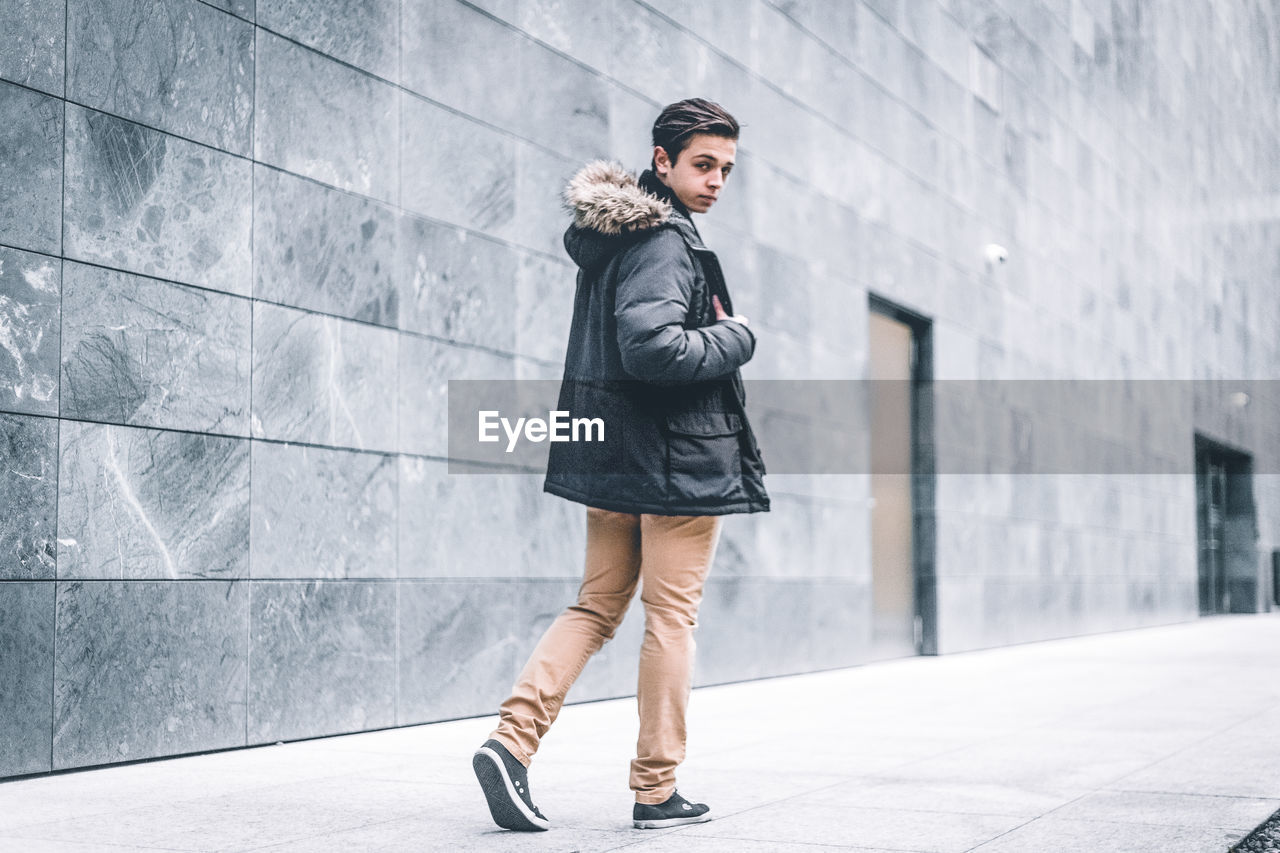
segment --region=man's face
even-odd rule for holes
[[[654,157],[657,174],[660,180],[671,188],[682,204],[692,213],[706,213],[718,198],[733,166],[736,152],[736,141],[725,137],[701,133],[693,135],[673,166],[663,147],[655,146]]]

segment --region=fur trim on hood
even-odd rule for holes
[[[667,201],[647,192],[639,186],[636,178],[616,161],[596,160],[587,164],[578,171],[566,186],[563,196],[566,207],[574,214],[574,221],[579,227],[593,230],[605,235],[613,235],[650,229],[664,222],[672,214],[672,205]]]

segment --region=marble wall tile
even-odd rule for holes
[[[401,93],[401,155],[404,166],[401,188],[403,208],[413,212],[501,237],[511,237],[520,224],[516,221],[516,139],[407,93]]]
[[[535,38],[597,70],[604,70],[611,60],[611,43],[610,34],[616,26],[617,16],[625,13],[627,0],[568,0],[547,4],[532,4],[511,0],[481,0],[474,4],[517,27]]]
[[[51,771],[52,709],[51,705],[53,661],[55,584],[51,582],[2,582],[0,586],[0,648],[6,651],[0,658],[0,682],[6,686],[0,693],[0,777]]]
[[[665,104],[687,96],[699,54],[707,55],[689,33],[672,27],[655,12],[643,7],[629,6],[626,14],[619,14],[606,34],[609,51],[607,66],[601,70],[652,101]]]
[[[402,4],[403,28],[401,49],[403,82],[407,89],[466,114],[503,127],[521,110],[522,85],[516,65],[521,43],[528,39],[516,30],[463,3],[431,0],[405,0]]]
[[[752,317],[792,336],[803,337],[812,326],[813,316],[819,296],[807,263],[795,254],[761,246],[757,254],[758,274],[761,280],[768,283],[769,298],[761,301],[759,314]]]
[[[395,654],[396,584],[362,581],[338,582],[277,582],[253,581],[250,654],[248,744],[386,727],[395,723]]]
[[[243,582],[198,581],[59,581],[57,596],[57,638],[54,677],[53,770],[244,745],[248,623],[248,585]]]
[[[500,581],[399,582],[399,703],[396,722],[401,725],[481,714],[494,714],[509,692],[521,665],[530,649],[520,619],[520,599],[526,585]]]
[[[397,283],[399,287],[400,328],[465,343],[470,343],[510,352],[515,348],[516,290],[521,253],[508,245],[450,225],[446,225],[409,214],[399,216]]]
[[[566,155],[585,159],[606,154],[608,133],[608,87],[602,77],[513,29],[461,3],[441,3],[428,0],[407,0],[404,9],[404,79],[408,89]]]
[[[694,686],[807,671],[813,668],[807,662],[813,648],[812,604],[813,584],[808,582],[744,579],[708,580],[699,612],[696,640],[698,646]],[[787,642],[777,642],[777,637],[785,637]]]
[[[257,9],[257,21],[260,25],[338,59],[386,79],[396,81],[399,76],[400,3],[396,0],[362,0],[358,4],[337,0],[260,0]]]
[[[637,172],[647,167],[652,156],[651,129],[658,111],[651,102],[616,84],[609,87],[609,113],[610,131],[609,146],[610,156]]]
[[[67,111],[64,239],[67,257],[242,295],[250,293],[251,162],[111,116],[68,104]]]
[[[0,160],[0,242],[19,247],[54,254],[61,253],[61,228],[63,105],[61,101],[0,81],[0,150],[5,154]]]
[[[67,97],[88,106],[243,156],[250,155],[253,99],[254,35],[253,25],[195,0],[70,0],[68,5]]]
[[[253,442],[252,527],[252,577],[256,578],[396,578],[397,520],[397,457],[264,442]]]
[[[256,5],[255,0],[202,0],[210,5],[251,21],[255,19]]]
[[[254,297],[265,300],[386,326],[397,325],[399,294],[396,286],[397,220],[395,213],[384,205],[258,164],[254,165]]]
[[[818,578],[838,578],[844,581],[868,582],[872,575],[871,552],[871,518],[869,498],[847,499],[843,497],[821,496],[812,506],[813,551],[811,570],[805,574]],[[933,535],[932,520],[921,516],[917,520],[916,535]]]
[[[60,343],[60,301],[62,262],[47,257],[0,246],[0,409],[25,413],[55,415],[58,411],[58,363]]]
[[[13,0],[0,7],[0,78],[19,83],[60,97],[64,90],[65,28],[66,0]]]
[[[373,450],[394,450],[396,445],[396,397],[397,333],[368,325],[255,302],[253,348],[253,437]]]
[[[478,349],[407,335],[400,340],[398,381],[399,417],[399,448],[401,452],[445,457],[448,453],[448,381],[452,379],[515,379],[513,358]]]
[[[563,363],[537,360],[517,355],[515,368],[517,380],[538,380],[537,385],[522,386],[521,396],[530,391],[539,395],[545,393],[548,404],[555,405],[564,369]]]
[[[719,626],[717,641],[723,641],[723,634],[742,629],[765,634],[766,649],[762,657],[763,674],[767,677],[805,672],[820,668],[814,661],[819,654],[844,659],[864,656],[868,647],[859,642],[860,632],[868,623],[863,620],[854,621],[858,603],[869,601],[869,592],[865,587],[833,588],[825,580],[804,578],[797,580],[779,580],[764,582],[766,602],[737,626]],[[830,591],[840,602],[855,608],[847,613],[836,607],[834,614],[829,602],[819,601],[817,597]],[[781,629],[773,633],[760,631],[765,622]]]
[[[868,658],[871,648],[872,603],[870,587],[862,583],[822,579],[814,579],[808,582],[810,597],[809,610],[802,629],[808,641],[806,656],[801,662],[803,670],[819,670],[857,665]]]
[[[106,422],[246,435],[249,427],[250,303],[244,299],[70,262],[64,266],[61,415]]]
[[[584,568],[586,531],[586,506],[543,492],[544,474],[504,474],[504,485],[509,485],[514,493],[517,543],[520,553],[519,562],[521,576],[542,578],[563,577],[581,577]]]
[[[199,434],[65,421],[61,426],[58,515],[58,574],[60,578],[151,579],[196,578],[230,580],[249,576],[249,544],[250,453],[248,440]]]
[[[610,85],[598,74],[537,43],[525,40],[519,46],[519,93],[523,104],[512,127],[519,135],[570,159],[585,160],[610,156],[609,133]]]
[[[399,460],[399,577],[404,578],[467,578],[524,577],[537,572],[521,558],[531,530],[518,515],[516,476],[508,473],[489,473],[455,463],[403,456]],[[546,574],[565,574],[563,570]]]
[[[994,626],[985,624],[982,619],[977,619],[972,615],[984,612],[984,586],[986,579],[975,576],[945,576],[937,579],[938,654],[946,654],[996,646],[991,637]]]
[[[562,205],[562,191],[582,163],[578,160],[554,154],[521,142],[517,150],[516,227],[513,239],[523,245],[554,258],[566,258],[563,242],[563,234],[570,220]]]
[[[566,260],[553,260],[543,255],[526,253],[521,259],[517,280],[516,307],[516,353],[562,365],[566,356],[566,349],[575,301],[578,267]]]
[[[789,628],[782,628],[783,623],[775,621],[769,606],[768,595],[776,586],[766,582],[737,578],[720,580],[709,578],[699,607],[695,657],[694,686],[699,686],[760,677],[766,672],[766,656],[774,636],[789,636]],[[768,632],[762,630],[761,613],[769,613]]]
[[[721,579],[745,577],[767,574],[770,567],[763,564],[757,542],[772,519],[772,510],[766,514],[748,514],[731,516],[725,519],[710,576]],[[771,490],[770,497],[776,499],[777,493]],[[767,480],[766,487],[770,488]]]
[[[768,4],[752,4],[745,8],[731,0],[715,0],[694,4],[683,3],[678,0],[658,0],[650,5],[682,26],[689,29],[721,50],[731,55],[739,54],[746,63],[753,66],[763,59],[763,43],[779,37],[777,31],[784,27],[773,17],[781,14]],[[753,32],[759,35],[753,40]]]
[[[767,516],[760,519],[750,543],[753,552],[749,572],[751,576],[782,577],[803,576],[821,572],[822,568],[812,564],[811,559],[795,560],[795,554],[813,555],[815,551],[814,522],[820,500],[806,496],[775,492],[771,497],[771,508]],[[731,517],[725,521],[732,525],[739,520]]]
[[[59,423],[56,419],[0,413],[0,505],[6,509],[0,517],[0,579],[53,579],[56,575],[57,452]]]
[[[345,189],[392,203],[398,202],[399,171],[396,150],[398,123],[397,90],[390,85],[260,29],[257,38],[255,138],[255,159]]]

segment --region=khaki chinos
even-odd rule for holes
[[[577,601],[562,612],[543,635],[517,679],[510,697],[501,705],[499,726],[491,735],[527,767],[541,739],[556,718],[569,689],[589,660],[615,632],[626,612],[639,581],[645,613],[645,632],[640,654],[637,698],[640,723],[636,757],[630,764],[630,786],[638,803],[655,804],[666,801],[675,790],[675,768],[685,757],[687,704],[691,690],[698,608],[722,529],[722,516],[673,516],[621,513],[588,506],[585,570]]]

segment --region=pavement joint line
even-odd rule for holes
[[[875,851],[892,850],[896,853],[938,853],[938,851],[931,851],[918,848],[887,848],[882,845],[874,847],[858,845],[831,844],[823,842],[816,842],[798,841],[794,839],[787,839],[785,843],[789,845],[800,845],[818,848],[857,851],[863,851],[870,850]],[[707,836],[711,838],[737,841],[777,843],[777,839],[762,839],[743,836],[713,835],[708,829]],[[714,821],[699,825],[705,828],[711,827]]]
[[[964,853],[970,853],[1002,837],[1018,830],[1042,818],[1047,814],[1070,803],[1066,803],[1059,806],[1044,814],[1033,817],[1009,829],[983,841],[976,845],[967,849]],[[1080,797],[1077,798],[1068,802],[1076,802]]]
[[[1158,764],[1176,757],[1208,741],[1261,716],[1274,712],[1280,705],[1273,705],[1244,717],[1216,731],[1210,733],[1199,739],[1185,745],[1145,765],[1119,777],[1111,783],[1119,782]]]
[[[139,844],[119,844],[112,842],[93,841],[95,848],[119,848],[127,850],[134,850],[141,849],[150,850],[173,851],[173,853],[197,853],[191,848],[178,848]],[[40,841],[48,840],[65,841],[61,839],[36,839],[5,834],[0,834],[0,842],[13,840],[27,842],[35,840]],[[84,845],[82,841],[72,841],[67,843]]]
[[[1223,729],[1206,735],[1202,738],[1154,761],[1120,777],[1117,781],[1122,780],[1152,767],[1194,747],[1254,718],[1270,712],[1275,708],[1272,706],[1249,716]],[[1096,794],[1104,788],[1097,788],[1050,809],[1040,815],[1035,817],[968,849],[965,853],[971,853],[978,850],[983,846],[1057,812],[1066,807]],[[1114,821],[1093,821],[1097,822],[1126,823]],[[1067,821],[1072,818],[1059,818]]]
[[[1280,797],[1252,796],[1233,794],[1221,794],[1201,793],[1182,791],[1172,791],[1137,789],[1119,788],[1101,788],[1093,793],[1128,793],[1182,796],[1192,796],[1196,797],[1267,801],[1273,802],[1280,806]]]
[[[1154,821],[1120,821],[1113,817],[1059,817],[1054,820],[1067,821],[1072,821],[1076,824],[1114,824],[1118,826],[1157,826],[1176,827],[1176,829],[1214,829],[1228,831],[1228,833],[1248,833],[1248,830],[1241,826],[1223,826],[1219,824],[1158,824]]]
[[[623,850],[658,841],[660,839],[677,834],[683,830],[690,828],[688,827],[676,827],[660,832],[660,834],[639,837],[618,846],[608,848],[600,853],[612,853],[615,851]],[[638,832],[657,832],[654,830],[635,830]]]
[[[1192,748],[1209,739],[1225,733],[1235,727],[1280,708],[1279,704],[1254,713],[1247,714],[1222,728],[1205,735],[1198,740],[1189,743],[1162,757],[1119,778],[1122,779],[1147,769],[1155,764],[1173,757],[1182,752]],[[905,763],[892,765],[892,769],[904,767],[942,757],[1008,737],[1008,732],[1004,731],[996,735],[972,741],[963,745],[926,756],[909,759]],[[1098,705],[1094,710],[1103,710],[1128,704],[1123,699]],[[1045,729],[1052,732],[1053,720],[1023,730],[1030,732]],[[1058,720],[1064,718],[1071,719],[1076,715],[1065,712]],[[1161,688],[1157,688],[1150,692],[1156,692]]]
[[[933,754],[916,758],[909,759],[902,763],[891,765],[888,769],[894,770],[944,757],[995,741],[1007,737],[1007,731],[992,736],[983,738]],[[872,776],[877,775],[873,772]]]
[[[373,820],[357,825],[343,828],[336,831],[329,831],[291,837],[264,845],[254,846],[245,846],[233,848],[219,848],[218,853],[248,853],[248,851],[265,850],[289,844],[293,844],[310,839],[321,837],[330,837],[356,831],[418,817],[419,813],[415,813],[379,820]]]
[[[263,851],[316,838],[337,836],[369,828],[419,818],[422,814],[416,813],[382,820],[377,820],[336,831],[324,832],[291,838],[256,847],[243,847],[218,851],[218,853],[250,853],[250,851]],[[476,823],[469,819],[457,818],[441,818],[437,823],[462,827],[473,827]],[[480,835],[492,835],[500,837],[514,837],[520,834],[509,830],[487,829]],[[621,830],[602,830],[585,827],[576,827],[578,831],[607,835],[612,834]]]
[[[855,810],[906,812],[926,814],[959,815],[978,817],[994,817],[1017,818],[1027,817],[1025,813],[992,812],[960,809],[933,809],[905,806],[883,806],[844,804],[840,808]]]
[[[176,806],[251,792],[260,792],[276,788],[286,788],[308,783],[337,780],[351,780],[350,774],[341,773],[302,779],[289,782],[274,782],[263,785],[238,786],[226,792],[212,796],[199,796],[154,802],[123,809],[112,809],[76,817],[87,817],[121,816],[149,809]],[[0,832],[0,838],[17,830],[23,830],[53,824],[61,824],[66,822],[66,817],[53,820],[43,820],[33,823],[9,827]],[[424,808],[421,812],[417,811],[380,821],[374,821],[367,825],[418,816],[431,810]],[[433,782],[421,782],[410,780],[385,780],[400,784],[411,785],[438,784]],[[157,847],[153,849],[186,851],[192,848]],[[295,838],[285,842],[273,842],[272,847],[282,843],[291,843]],[[182,761],[182,756],[169,760]],[[130,846],[145,847],[148,845],[134,844]],[[362,824],[353,828],[361,828],[367,824]],[[464,783],[456,783],[461,787]],[[316,836],[304,836],[308,838]]]

